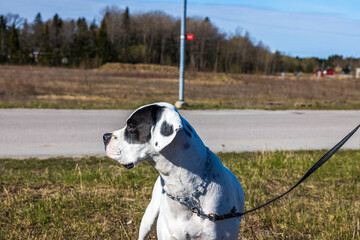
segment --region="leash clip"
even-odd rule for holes
[[[211,222],[215,222],[216,220],[216,216],[218,216],[214,213],[209,213],[207,216],[207,217]]]

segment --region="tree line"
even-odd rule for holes
[[[160,64],[177,66],[179,62],[180,20],[162,12],[153,12],[130,14],[129,8],[108,7],[103,10],[104,14],[101,23],[89,22],[84,18],[64,20],[57,14],[45,22],[39,12],[33,21],[29,23],[16,14],[0,15],[0,64],[33,64],[49,66],[61,66],[91,68],[97,67],[108,62]],[[327,59],[290,57],[277,51],[272,53],[269,48],[261,42],[257,42],[246,32],[238,31],[234,34],[224,34],[207,18],[199,18],[193,17],[187,19],[187,33],[194,33],[194,41],[186,41],[186,67],[199,71],[227,72],[232,73],[256,73],[273,74],[279,72],[304,72],[311,73],[317,70],[339,67],[347,74],[360,63],[359,58],[344,58],[338,55],[331,56]]]

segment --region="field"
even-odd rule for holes
[[[75,159],[69,158],[58,158],[41,160],[35,159],[20,160],[0,159],[0,239],[136,239],[141,218],[150,199],[152,187],[157,176],[154,169],[145,163],[132,170],[127,170],[108,158],[87,157]],[[340,151],[313,175],[289,195],[255,213],[246,215],[241,223],[240,239],[360,239],[360,150]],[[224,164],[230,168],[240,180],[245,191],[247,209],[258,205],[283,192],[298,180],[324,152],[320,151],[272,152],[234,153],[219,154]],[[151,234],[151,239],[155,239],[155,235]]]
[[[165,101],[173,103],[178,99],[178,69],[174,67],[147,65],[111,64],[98,69],[91,70],[41,67],[0,65],[0,107],[61,108],[83,108],[87,109],[96,108],[116,109],[121,108],[135,108],[141,105],[157,101]],[[187,72],[185,84],[185,100],[190,104],[189,109],[205,109],[232,108],[243,109],[247,108],[256,109],[360,109],[360,81],[352,79],[339,79],[333,78],[317,79],[309,75],[298,77],[290,76],[286,77],[255,75],[210,73]]]

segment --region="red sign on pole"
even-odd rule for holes
[[[187,34],[186,36],[186,40],[194,40],[194,35],[192,34]]]

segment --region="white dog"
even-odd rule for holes
[[[127,121],[127,125],[122,129],[104,135],[105,148],[107,156],[117,161],[128,169],[132,168],[142,161],[147,161],[158,171],[159,175],[154,187],[151,201],[146,210],[141,222],[139,234],[139,239],[145,239],[157,222],[157,237],[164,240],[175,239],[238,239],[239,228],[241,218],[237,217],[219,221],[211,221],[212,213],[219,214],[225,214],[237,211],[244,212],[244,195],[243,190],[238,180],[229,169],[224,166],[216,155],[207,148],[195,131],[186,120],[182,118],[175,107],[167,103],[155,103],[141,107],[133,112]]]

